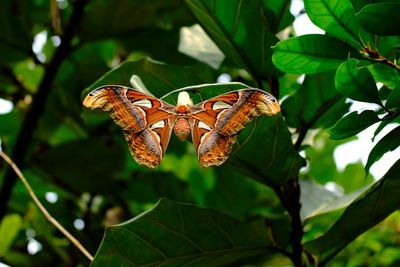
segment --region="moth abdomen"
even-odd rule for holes
[[[188,137],[190,135],[191,129],[188,120],[186,116],[178,116],[174,126],[174,131],[176,135],[181,141],[185,141]]]

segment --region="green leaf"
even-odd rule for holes
[[[388,125],[392,123],[400,123],[400,117],[398,116],[393,116],[395,117],[390,117],[383,120],[382,121],[378,126],[374,133],[374,134],[371,140],[374,142],[375,139],[380,132]]]
[[[335,0],[304,0],[305,9],[311,21],[316,25],[327,32],[328,34],[348,43],[360,51],[361,48],[364,41],[365,44],[368,40],[363,39],[362,30],[359,25],[352,6],[349,0],[341,0],[340,4]]]
[[[343,196],[337,194],[316,183],[309,180],[300,180],[301,190],[301,198],[300,200],[302,204],[301,211],[301,217],[303,221],[319,215],[325,214],[331,212],[341,209],[348,206],[351,202],[355,200],[360,194],[364,192],[366,188],[362,188],[350,193]]]
[[[272,189],[254,180],[250,179],[227,164],[215,169],[215,181],[211,188],[205,193],[205,202],[204,206],[215,209],[233,217],[243,220],[247,218],[254,218],[255,216],[270,217],[276,218],[277,216],[282,215],[279,209],[277,212],[277,207],[281,207],[280,201]]]
[[[186,67],[171,65],[156,61],[149,58],[145,58],[137,61],[126,61],[108,72],[82,92],[82,99],[92,90],[102,85],[113,84],[132,87],[130,81],[133,74],[139,76],[143,83],[150,92],[156,96],[160,97],[176,89],[195,84],[200,84],[215,80],[217,79],[216,75],[211,68],[207,68],[204,64]]]
[[[22,219],[20,215],[16,214],[12,214],[5,216],[2,220],[0,226],[0,258],[6,255],[11,246],[21,229],[22,225]]]
[[[350,0],[350,1],[352,4],[355,11],[356,12],[357,12],[363,7],[366,5],[371,3],[371,1],[369,0]]]
[[[258,200],[255,196],[258,196],[256,186],[258,183],[253,180],[249,179],[233,168],[228,165],[224,165],[215,169],[216,175],[215,183],[210,191],[209,189],[205,196],[205,206],[224,212],[226,214],[242,220],[249,216],[254,210],[255,205]],[[264,185],[263,188],[267,188]]]
[[[391,213],[397,210],[400,204],[400,198],[397,196],[400,189],[400,181],[399,177],[400,169],[400,159],[391,168],[384,176],[384,177],[374,184],[364,193],[349,205],[341,216],[328,231],[316,239],[305,243],[305,248],[316,257],[316,260],[321,266],[325,264],[341,250],[361,234],[368,230],[388,216]]]
[[[281,115],[271,117],[263,116],[249,124],[240,134],[238,140],[238,145],[233,148],[233,154],[227,162],[228,166],[233,168],[256,180],[269,186],[276,187],[281,185],[289,179],[293,178],[304,164],[304,160],[295,149],[292,142],[290,133]]]
[[[10,113],[4,114],[0,114],[0,121],[2,122],[0,125],[0,134],[3,144],[3,146],[6,145],[11,148],[14,147],[16,140],[18,134],[21,128],[22,125],[23,115],[21,111],[14,108]]]
[[[386,102],[385,106],[390,109],[397,108],[399,109],[400,107],[400,83],[399,83],[396,88],[394,88],[387,98],[387,102]]]
[[[400,126],[398,126],[381,139],[372,149],[370,153],[365,167],[366,173],[369,173],[370,167],[377,161],[386,153],[394,150],[400,146]]]
[[[365,129],[380,120],[374,111],[370,110],[364,110],[359,115],[357,111],[352,112],[346,116],[341,119],[334,127],[330,129],[330,138],[334,140],[338,140],[347,138],[352,137]]]
[[[276,33],[284,29],[294,22],[294,17],[291,13],[290,11],[290,7],[291,1],[289,0],[274,0],[276,1],[263,0],[264,5],[265,9],[266,17],[271,27],[272,32]]]
[[[382,106],[379,96],[376,84],[371,73],[369,72],[368,68],[359,65],[359,61],[355,59],[348,59],[347,61],[340,65],[336,72],[335,81],[335,86],[338,92],[339,92],[345,96],[355,100],[366,102],[370,102],[375,103]]]
[[[378,35],[400,35],[400,28],[397,26],[400,25],[400,19],[399,15],[400,11],[400,3],[377,3],[375,4],[371,4],[364,7],[361,10],[357,15],[359,22],[363,28],[372,33]]]
[[[400,76],[398,71],[392,67],[385,64],[382,64],[378,63],[376,64],[372,64],[368,66],[369,71],[371,72],[376,82],[380,82],[382,83],[389,88],[393,89],[398,85],[396,84],[400,84]]]
[[[318,146],[306,146],[304,150],[309,163],[309,168],[307,168],[307,172],[305,173],[305,177],[311,178],[320,184],[325,184],[335,179],[335,177],[337,174],[337,168],[336,163],[333,156],[335,151],[336,147],[345,142],[334,141],[330,140],[327,131],[321,131],[311,139],[313,144],[318,144]]]
[[[302,74],[300,73],[311,74],[331,70],[336,68],[349,57],[350,54],[354,55],[358,54],[352,47],[330,36],[315,34],[306,35],[300,36],[281,41],[274,47],[273,62],[279,69],[285,72]]]
[[[321,127],[329,127],[335,124],[348,110],[349,106],[341,96],[337,92],[334,88],[334,71],[319,74],[307,75],[301,87],[294,95],[287,98],[282,104],[282,111],[285,116],[287,124],[291,127],[300,129],[306,127],[314,128]]]
[[[179,201],[188,202],[192,202],[193,200],[190,196],[188,186],[187,184],[180,180],[174,175],[171,173],[162,171],[158,172],[138,172],[133,175],[129,177],[130,181],[121,194],[125,199],[131,199],[131,196],[135,196],[131,201],[137,203],[137,202],[145,204],[148,203],[155,203],[162,197],[164,197]]]
[[[272,32],[265,17],[262,0],[247,0],[243,1],[237,0],[221,0],[217,1],[205,0],[186,0],[185,2],[208,34],[227,57],[232,61],[236,63],[239,68],[244,68],[255,77],[268,78],[268,76],[279,74],[279,72],[271,62],[272,51],[271,46],[275,45],[278,40]]]
[[[337,172],[335,176],[332,180],[343,188],[346,194],[351,193],[364,187],[371,184],[376,180],[370,175],[366,177],[364,168],[364,164],[359,160],[358,162],[347,164],[343,171]],[[351,179],[348,178],[351,177]]]
[[[123,224],[107,227],[102,242],[91,266],[139,266],[146,265],[151,266],[155,265],[182,266],[223,266],[238,260],[262,254],[268,254],[272,243],[271,237],[268,230],[261,221],[250,223],[242,223],[232,218],[215,211],[201,208],[188,204],[174,202],[163,198],[154,208],[142,214]]]
[[[180,40],[178,48],[179,52],[183,53],[196,59],[207,64],[217,70],[224,59],[225,56],[203,30],[200,25],[196,24],[190,27],[182,27],[180,33]]]

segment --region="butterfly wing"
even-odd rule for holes
[[[193,142],[199,158],[200,164],[205,167],[216,165],[220,165],[225,162],[231,152],[233,144],[236,142],[236,136],[251,120],[260,115],[266,115],[271,116],[277,114],[280,110],[278,102],[271,94],[258,89],[245,89],[227,93],[213,98],[193,106],[190,113],[190,117],[192,128],[192,134]]]
[[[134,159],[140,164],[153,168],[158,166],[167,147],[169,141],[173,123],[175,119],[175,107],[164,102],[152,96],[147,95],[131,88],[111,85],[109,86],[103,86],[93,90],[86,97],[83,102],[84,106],[88,108],[95,109],[100,108],[108,112],[114,121],[122,128],[131,153]]]

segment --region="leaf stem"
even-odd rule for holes
[[[2,151],[0,151],[0,156],[8,163],[15,173],[20,179],[24,185],[32,199],[49,222],[55,226],[62,234],[70,240],[72,244],[76,246],[90,261],[93,261],[93,257],[77,239],[71,234],[53,217],[49,213],[40,201],[34,192],[27,180],[18,167],[11,159],[9,156]]]

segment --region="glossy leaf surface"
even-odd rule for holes
[[[359,21],[363,28],[370,32],[374,34],[381,35],[400,35],[400,30],[398,26],[400,23],[400,19],[398,15],[400,11],[400,3],[391,3],[379,3],[368,5],[362,8],[358,14],[357,12],[357,17]]]
[[[279,42],[274,48],[275,53],[273,55],[272,59],[274,63],[280,70],[291,73],[310,74],[335,69],[351,55],[356,55],[356,52],[348,45],[334,38],[325,35],[309,34],[288,39]]]
[[[244,258],[262,253],[267,253],[273,242],[262,222],[242,223],[218,212],[168,200],[162,199],[154,208],[123,224],[107,227],[102,243],[91,266],[123,266],[156,265],[180,266],[184,265],[199,266],[221,266]]]
[[[342,118],[330,131],[330,138],[334,140],[344,139],[347,138],[352,137],[365,129],[375,123],[379,121],[379,118],[374,111],[370,110],[365,110],[359,114],[355,111]]]
[[[372,149],[370,153],[366,164],[365,169],[368,174],[369,171],[371,166],[377,161],[386,153],[394,150],[400,146],[400,127],[397,127],[391,131],[380,140],[379,141]]]
[[[336,0],[305,0],[304,2],[307,13],[311,21],[316,25],[331,35],[350,44],[354,47],[358,49],[362,47],[363,39],[362,31],[357,20],[352,6],[349,0],[341,0],[339,4]]]
[[[352,99],[365,102],[370,102],[382,105],[379,96],[377,87],[372,75],[366,67],[360,66],[358,61],[354,59],[349,59],[344,63],[340,65],[336,73],[335,80],[335,86],[338,91],[342,94]]]

